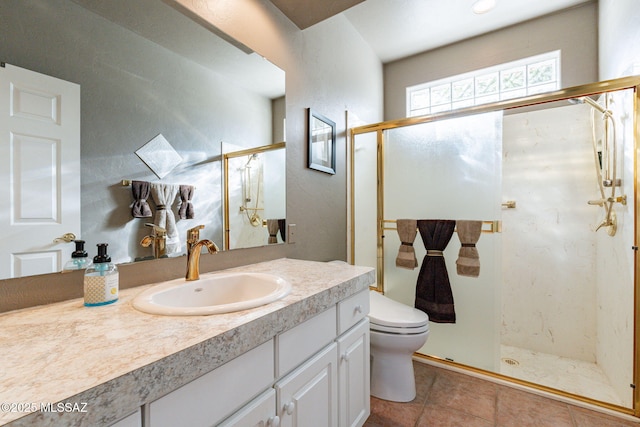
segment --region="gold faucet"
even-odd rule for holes
[[[143,247],[147,247],[151,246],[153,251],[154,258],[161,258],[167,256],[166,249],[166,229],[158,226],[152,223],[147,223],[146,226],[152,227],[153,231],[151,235],[148,235],[143,238],[140,243]]]
[[[213,241],[207,239],[199,240],[199,230],[203,229],[205,225],[199,225],[187,231],[187,241],[186,245],[187,249],[187,266],[186,281],[199,280],[199,264],[201,249],[204,245],[207,248],[208,252],[212,254],[217,253],[219,249]]]

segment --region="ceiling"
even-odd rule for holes
[[[238,85],[272,99],[283,96],[285,92],[285,76],[284,71],[275,66],[261,56],[230,38],[213,26],[194,25],[194,21],[188,16],[190,11],[181,9],[184,14],[178,12],[167,3],[156,0],[108,0],[71,0],[75,3],[122,27],[127,29],[185,58],[195,62],[227,78],[231,79]]]
[[[477,15],[472,12],[471,7],[475,0],[284,0],[270,0],[302,30],[342,12],[373,49],[383,63],[392,61],[502,28],[593,0],[497,0],[496,8],[485,14]]]

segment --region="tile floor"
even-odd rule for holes
[[[470,427],[565,427],[640,427],[638,423],[593,411],[464,374],[418,362],[414,362],[417,387],[417,396],[412,402],[398,403],[371,398],[371,415],[365,423],[364,427],[401,427],[405,426],[424,427],[447,427],[451,426]]]

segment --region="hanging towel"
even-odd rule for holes
[[[152,217],[152,213],[149,205],[147,201],[150,195],[150,183],[145,181],[137,181],[135,180],[131,182],[132,193],[134,199],[134,203],[132,209],[132,214],[134,218]]]
[[[179,185],[174,185],[159,183],[151,183],[151,193],[156,205],[156,214],[154,222],[156,226],[166,229],[167,233],[166,249],[168,254],[179,252],[181,249],[181,243],[178,234],[175,218],[172,207],[179,190]]]
[[[480,263],[479,256],[476,245],[481,235],[482,227],[482,221],[473,221],[459,220],[457,223],[457,231],[458,237],[461,243],[461,247],[456,262],[458,275],[473,277],[478,277],[480,272]]]
[[[413,245],[417,232],[417,221],[408,219],[397,219],[397,230],[401,243],[396,260],[396,266],[402,268],[411,269],[411,270],[415,269],[418,265]]]
[[[283,242],[286,242],[286,219],[279,219],[278,221],[278,225],[281,238]]]
[[[452,292],[444,258],[443,253],[451,238],[455,228],[455,220],[417,220],[417,226],[427,251],[421,266],[416,286],[415,307],[427,313],[430,321],[441,323],[455,323],[456,319]]]
[[[178,213],[180,219],[194,219],[194,208],[192,202],[193,194],[195,190],[195,187],[188,185],[180,185],[179,190],[180,195],[181,203]]]
[[[280,222],[276,219],[267,219],[267,229],[269,234],[268,243],[269,244],[277,243],[277,235],[279,226],[278,222]]]

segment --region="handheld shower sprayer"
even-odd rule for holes
[[[618,202],[626,205],[626,196],[620,196],[616,197],[616,187],[620,185],[617,176],[617,159],[616,128],[612,111],[602,106],[591,98],[587,96],[577,98],[569,99],[569,102],[573,104],[587,104],[592,107],[592,111],[597,111],[601,113],[604,126],[602,145],[602,152],[597,149],[598,142],[596,136],[594,118],[594,114],[592,114],[592,132],[594,156],[598,184],[601,197],[599,200],[592,200],[587,203],[591,205],[597,205],[603,207],[605,211],[605,219],[599,223],[595,231],[603,227],[607,227],[607,231],[610,236],[615,235],[617,227],[617,220],[613,204]],[[606,196],[605,187],[611,187],[609,198]]]
[[[569,102],[573,104],[585,104],[585,103],[589,105],[593,108],[605,115],[611,117],[612,113],[610,110],[606,109],[599,104],[591,98],[586,96],[581,97],[569,99]]]

